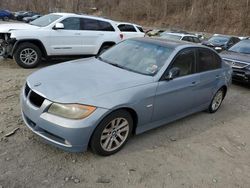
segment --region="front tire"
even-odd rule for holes
[[[7,16],[3,18],[3,21],[9,21],[9,16],[8,18]]]
[[[130,113],[125,110],[120,110],[112,113],[103,119],[102,121],[95,130],[93,134],[90,142],[90,146],[93,152],[99,155],[106,156],[108,156],[118,152],[126,143],[131,135],[133,127],[133,120],[130,114]]]
[[[225,90],[222,88],[218,90],[215,94],[209,106],[208,111],[208,112],[213,113],[215,113],[220,107],[224,98],[225,94]]]
[[[33,68],[37,67],[40,63],[41,62],[42,54],[39,48],[35,45],[27,42],[28,43],[23,43],[18,46],[13,55],[15,60],[18,65],[24,68]]]

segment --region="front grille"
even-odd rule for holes
[[[239,61],[227,59],[223,59],[234,68],[238,68],[241,69],[247,67],[249,64]]]
[[[30,91],[30,89],[27,83],[25,85],[25,91],[24,89],[25,95],[27,97]]]
[[[45,98],[41,96],[33,91],[31,91],[29,98],[30,102],[35,106],[37,107],[41,107],[41,106],[43,103],[45,99]]]

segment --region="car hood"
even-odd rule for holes
[[[45,68],[38,71],[29,76],[27,80],[29,87],[36,92],[49,100],[56,102],[65,103],[84,103],[100,96],[141,85],[147,84],[153,82],[153,77],[139,74],[122,69],[116,67],[98,60],[95,58],[88,58],[69,62]]]
[[[17,30],[32,29],[38,28],[40,27],[24,23],[13,23],[11,24],[1,24],[0,31],[0,33],[7,33],[11,31],[12,30]]]
[[[202,41],[202,44],[207,46],[214,47],[222,47],[226,44],[222,43],[216,43],[208,41],[204,41],[203,43]]]
[[[250,64],[250,54],[237,53],[235,52],[225,51],[221,53],[220,52],[220,56],[223,58],[229,59],[232,60],[245,62]]]

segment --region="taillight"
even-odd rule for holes
[[[121,40],[122,40],[124,36],[121,32],[120,36]]]

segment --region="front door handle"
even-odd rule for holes
[[[190,85],[191,87],[195,87],[198,83],[197,81],[193,81]]]
[[[75,35],[81,35],[81,33],[75,33]]]

